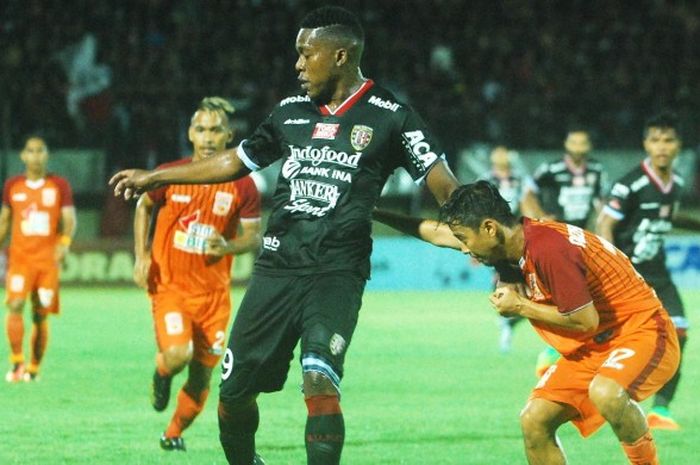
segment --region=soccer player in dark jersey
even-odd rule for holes
[[[308,464],[339,464],[344,438],[344,421],[339,402],[344,359],[356,325],[365,282],[369,275],[371,244],[371,214],[389,174],[403,166],[418,184],[424,181],[440,204],[459,185],[447,166],[440,146],[416,112],[377,84],[363,76],[359,67],[364,44],[364,33],[355,15],[340,7],[323,7],[309,13],[303,20],[295,44],[299,56],[295,66],[304,93],[284,98],[250,137],[242,141],[238,147],[202,161],[156,171],[124,170],[112,177],[116,195],[130,196],[165,184],[210,183],[235,179],[284,158],[262,247],[245,296],[236,315],[222,365],[219,413],[220,439],[230,465],[251,465],[255,459],[255,435],[259,420],[256,398],[260,392],[279,391],[284,385],[296,343],[300,340],[304,395],[308,411],[305,440]]]
[[[676,116],[665,112],[652,118],[645,124],[644,137],[644,146],[647,156],[639,165],[616,182],[611,191],[610,196],[598,219],[597,233],[612,242],[629,256],[634,266],[654,289],[671,316],[679,338],[681,349],[686,345],[688,325],[682,302],[665,263],[664,236],[675,226],[700,231],[700,221],[677,213],[684,180],[672,170],[673,162],[682,147]],[[680,368],[674,377],[656,394],[648,420],[651,428],[675,430],[681,428],[669,413],[669,405],[675,394],[680,377]]]
[[[580,127],[576,126],[569,129],[564,145],[565,153],[562,159],[555,161],[544,163],[537,168],[533,175],[536,189],[529,191],[525,198],[525,202],[534,210],[541,209],[537,217],[544,217],[586,228],[590,219],[598,206],[605,192],[607,181],[605,171],[600,163],[587,157],[592,147],[588,131]]]
[[[576,226],[557,222],[514,217],[507,203],[491,183],[480,181],[457,188],[440,210],[440,222],[396,215],[382,219],[391,226],[438,246],[458,249],[484,264],[511,271],[508,283],[498,287],[489,299],[499,314],[525,316],[540,336],[560,353],[561,357],[541,378],[520,415],[527,459],[530,464],[563,465],[567,462],[556,433],[561,425],[570,421],[584,437],[591,435],[606,422],[610,425],[631,465],[659,465],[656,447],[638,403],[660,389],[673,375],[679,363],[680,351],[671,320],[653,290],[635,270],[629,259],[608,241]]]

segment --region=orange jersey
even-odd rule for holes
[[[594,343],[621,334],[623,325],[629,323],[635,326],[644,322],[663,306],[653,290],[635,270],[626,255],[603,238],[575,226],[557,222],[532,220],[525,217],[524,222],[525,251],[521,266],[529,298],[535,302],[556,306],[562,315],[572,314],[592,302],[599,315],[599,325],[594,331],[586,333],[572,331],[537,321],[530,321],[542,338],[562,354],[570,354],[589,342]]]
[[[62,207],[73,206],[73,197],[69,183],[63,178],[57,175],[49,174],[44,178],[34,181],[28,180],[25,175],[14,176],[6,182],[3,192],[3,204],[11,209],[12,226],[9,253],[10,264],[19,261],[25,263],[53,263],[56,245],[60,234],[59,228]]]
[[[217,257],[205,255],[205,241],[215,232],[228,239],[235,238],[240,220],[258,220],[260,216],[260,197],[252,179],[247,176],[238,180],[219,184],[195,185],[172,185],[147,193],[158,209],[151,254],[152,263],[149,275],[149,288],[152,293],[167,289],[175,289],[180,292],[196,295],[227,287],[231,277],[232,256]],[[192,162],[190,158],[163,165],[170,166]]]

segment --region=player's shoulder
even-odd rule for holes
[[[57,184],[62,185],[66,185],[64,184],[70,185],[68,179],[62,176],[55,173],[48,173],[46,176],[47,181]]]
[[[239,190],[243,193],[247,193],[258,192],[257,186],[254,180],[251,175],[247,175],[232,181],[235,186]]]
[[[651,183],[647,174],[642,167],[640,163],[614,182],[613,193],[615,195],[615,189],[622,189],[631,192],[637,192]]]
[[[559,253],[561,249],[570,246],[571,242],[567,239],[567,235],[571,234],[570,228],[580,229],[582,235],[584,231],[580,228],[572,227],[564,223],[559,222],[526,218],[524,221],[524,233],[528,251],[532,257],[548,256]]]
[[[377,83],[373,83],[373,84],[366,93],[366,103],[369,107],[373,107],[381,111],[389,113],[397,113],[399,114],[415,110],[405,101],[397,97],[393,92]]]
[[[5,184],[5,188],[8,189],[15,185],[16,184],[25,180],[26,180],[26,175],[22,174],[18,174],[10,177],[6,180]]]

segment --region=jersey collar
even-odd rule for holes
[[[331,110],[328,105],[324,105],[319,108],[320,113],[325,116],[341,116],[351,108],[375,83],[369,78],[352,94],[342,103],[335,110]]]
[[[564,155],[564,161],[568,169],[572,174],[577,175],[582,175],[586,172],[587,166],[587,162],[585,159],[579,167],[573,161],[568,153]]]
[[[650,158],[646,158],[641,164],[643,170],[658,190],[667,195],[672,189],[674,185],[674,178],[673,173],[671,173],[670,180],[666,185],[663,181],[653,169],[650,162]]]
[[[43,187],[46,181],[46,179],[45,178],[41,178],[36,180],[31,180],[27,178],[25,178],[25,185],[31,189],[35,190]]]

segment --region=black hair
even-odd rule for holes
[[[579,133],[579,132],[587,134],[590,139],[590,129],[586,126],[582,124],[576,123],[567,126],[566,134],[569,135],[572,133]]]
[[[311,11],[301,21],[300,28],[305,29],[310,29],[332,27],[340,35],[349,36],[360,44],[364,43],[365,34],[357,16],[355,14],[344,8],[336,6],[324,6]]]
[[[680,138],[680,126],[678,116],[673,111],[663,111],[647,119],[645,123],[643,137],[646,138],[651,128],[672,129],[676,132],[677,137]]]
[[[46,138],[45,135],[38,131],[34,132],[31,132],[24,135],[22,139],[22,143],[21,147],[23,148],[26,147],[27,142],[32,139],[37,139],[41,140],[48,148],[48,143]]]
[[[500,194],[497,188],[490,182],[482,180],[474,183],[462,185],[453,192],[447,202],[441,206],[439,213],[439,221],[451,226],[456,225],[465,226],[477,230],[485,218],[492,218],[506,226],[514,226],[518,221],[511,211],[509,204]]]

